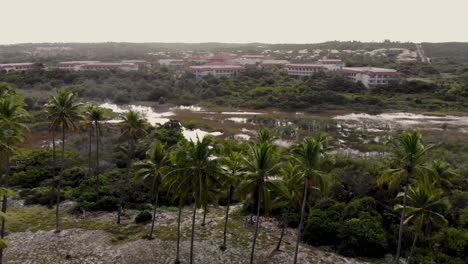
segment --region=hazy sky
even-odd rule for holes
[[[93,42],[116,41],[141,42],[224,42],[310,43],[331,40],[344,40],[381,41],[385,39],[421,42],[468,41],[468,0],[0,0],[0,43],[45,42]]]

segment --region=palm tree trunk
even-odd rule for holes
[[[301,214],[300,221],[298,229],[297,241],[296,242],[294,258],[293,263],[296,264],[297,262],[299,247],[302,237],[302,231],[304,224],[305,207],[307,202],[307,198],[308,192],[307,194],[309,182],[309,180],[307,176],[305,180],[304,193],[303,200],[301,208]]]
[[[64,169],[65,155],[65,129],[63,125],[62,126],[62,144],[61,163],[61,168],[59,177],[57,185],[57,190],[55,219],[55,233],[59,233],[61,231],[60,228],[59,210],[60,198],[61,181],[63,176]]]
[[[95,170],[96,190],[97,200],[99,200],[100,183],[99,176],[99,139],[100,141],[99,134],[99,124],[96,120],[95,123],[95,127],[96,145],[96,159]]]
[[[263,186],[260,186],[258,192],[257,202],[256,219],[255,232],[254,234],[252,246],[250,260],[250,264],[253,264],[254,259],[255,247],[258,234],[259,223],[260,221],[259,217],[260,213],[260,200],[261,202],[260,195],[262,187]]]
[[[130,137],[128,144],[127,163],[125,177],[125,179],[121,180],[121,182],[119,188],[121,189],[119,209],[118,208],[117,224],[121,224],[121,216],[123,211],[124,197],[124,192],[123,188],[125,183],[129,180],[130,176],[130,172],[132,160],[133,152],[133,141]]]
[[[55,129],[52,129],[52,159],[53,157],[52,171],[53,175],[52,175],[54,180],[53,182],[55,185],[52,189],[51,187],[51,192],[57,191],[56,190],[56,177],[57,177],[56,172],[56,144],[55,133]],[[52,200],[51,198],[49,203],[51,208],[53,207],[53,198]],[[54,194],[56,193],[52,193],[52,197]]]
[[[4,182],[4,186],[8,187],[8,181],[10,173],[10,157],[7,151],[6,156],[6,164]],[[7,197],[8,196],[4,195],[2,201],[2,203],[1,212],[6,213],[7,209]],[[4,219],[3,218],[1,224],[0,237],[3,239],[5,235],[5,231],[6,223]],[[3,249],[4,248],[0,249],[0,264],[4,263],[3,262]]]
[[[226,250],[227,246],[226,247],[227,233],[227,226],[229,217],[229,213],[230,205],[232,197],[233,190],[233,186],[231,185],[229,189],[228,199],[226,207],[225,215],[225,219],[223,235],[223,243],[220,248],[222,251]]]
[[[281,224],[282,226],[281,234],[277,245],[275,249],[275,251],[280,251],[281,244],[284,236],[285,231],[287,224],[287,222],[286,218],[284,218]]]
[[[191,238],[190,247],[190,259],[189,263],[192,264],[193,262],[193,253],[194,243],[195,229],[195,225],[196,213],[198,202],[198,200],[195,196],[194,209],[193,207],[192,222]]]
[[[409,174],[408,177],[407,176],[406,181],[404,189],[403,206],[401,214],[400,221],[398,237],[398,242],[397,251],[395,259],[395,263],[398,264],[399,264],[399,261],[401,253],[401,246],[403,231],[403,226],[404,222],[405,214],[407,203],[407,195],[409,179]]]
[[[205,202],[204,207],[203,218],[201,226],[204,227],[206,223],[207,206],[207,205]]]
[[[89,130],[89,134],[88,151],[88,178],[91,178],[92,174],[92,134],[93,130],[91,127]]]
[[[416,243],[417,243],[418,235],[417,231],[415,235],[414,237],[411,249],[409,254],[406,260],[406,263],[408,264],[410,263],[410,259],[414,251]],[[424,212],[421,216],[421,221],[419,227],[420,228],[416,231],[423,229],[422,228],[422,227],[424,219]]]
[[[176,257],[175,264],[179,264],[180,263],[179,252],[180,245],[181,221],[182,207],[182,203],[180,200],[179,204],[178,217],[177,234],[177,238],[176,253]]]
[[[155,190],[155,198],[154,202],[153,215],[151,229],[149,237],[149,239],[153,239],[153,235],[155,224],[156,219],[156,215],[158,203],[158,194],[159,186],[157,186]]]

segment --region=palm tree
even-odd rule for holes
[[[125,179],[121,179],[120,184],[121,190],[124,184],[130,179],[130,172],[132,164],[132,157],[133,159],[135,145],[139,137],[147,133],[146,131],[149,126],[149,124],[144,116],[136,111],[130,110],[121,115],[120,117],[122,121],[118,124],[121,128],[121,137],[128,141],[127,156],[127,164],[126,168]],[[120,199],[119,206],[117,216],[117,224],[120,224],[121,220],[121,216],[123,208],[123,193],[120,193]]]
[[[0,154],[5,157],[5,176],[0,178],[0,183],[4,186],[8,187],[8,183],[10,175],[10,159],[15,150],[16,145],[22,142],[24,138],[24,131],[28,129],[26,125],[23,123],[29,116],[27,112],[24,108],[23,98],[10,93],[2,92],[2,97],[0,97]],[[9,193],[7,189],[3,188],[0,194],[2,201],[1,211],[4,215],[6,213],[8,204],[7,199]],[[0,239],[3,239],[5,232],[5,218],[1,219]],[[3,249],[0,249],[0,263],[2,263]]]
[[[241,179],[241,175],[240,175],[242,168],[241,158],[242,158],[241,154],[237,152],[232,152],[228,154],[227,158],[223,159],[222,162],[224,173],[223,181],[224,185],[228,187],[228,192],[226,208],[225,215],[225,220],[223,234],[223,244],[219,247],[223,251],[227,249],[226,243],[227,241],[227,227],[229,216],[230,202],[231,204],[232,197],[235,190],[239,184]]]
[[[257,144],[250,144],[248,155],[244,159],[245,172],[243,180],[240,185],[239,190],[240,193],[249,193],[253,200],[256,207],[256,222],[250,259],[250,263],[253,263],[259,224],[260,220],[259,219],[261,204],[263,201],[263,207],[266,212],[270,208],[271,204],[270,190],[273,188],[272,184],[275,184],[268,178],[275,175],[280,165],[279,162],[279,157],[277,149],[270,142],[262,141]]]
[[[154,143],[148,151],[147,154],[148,159],[144,161],[135,164],[136,172],[137,177],[143,180],[143,181],[147,180],[151,181],[151,195],[153,202],[153,215],[151,228],[150,233],[148,239],[153,239],[153,235],[156,217],[156,212],[158,204],[158,200],[159,188],[161,184],[163,178],[169,168],[170,164],[170,159],[166,149],[165,145],[161,143]]]
[[[407,200],[408,186],[412,178],[416,175],[421,174],[424,170],[423,159],[427,151],[433,147],[433,145],[425,146],[422,140],[422,135],[418,132],[405,132],[387,143],[390,146],[392,155],[391,158],[393,165],[397,168],[388,170],[378,179],[377,183],[381,185],[385,183],[389,183],[391,187],[399,186],[403,181],[404,194],[403,195],[403,202],[400,219],[397,251],[394,263],[399,264],[399,261],[401,253],[401,245]]]
[[[173,194],[174,199],[178,199],[178,216],[176,248],[176,253],[175,264],[180,264],[180,244],[181,228],[181,224],[182,210],[189,193],[190,193],[190,187],[186,180],[186,176],[181,168],[178,162],[183,162],[183,159],[181,157],[182,153],[181,151],[177,151],[171,154],[171,164],[175,169],[171,170],[163,179],[162,185],[167,187],[168,192]]]
[[[57,197],[56,199],[55,222],[55,231],[56,233],[60,232],[59,211],[61,180],[62,180],[65,163],[65,145],[66,131],[77,129],[77,122],[83,118],[79,111],[82,104],[77,102],[76,94],[70,91],[64,90],[59,90],[55,96],[53,96],[45,106],[47,114],[47,117],[51,123],[50,129],[54,131],[60,128],[62,133],[62,141],[61,164],[59,178],[58,176],[56,187],[56,193]],[[55,151],[55,135],[53,139],[54,149]],[[54,169],[55,167],[55,160],[54,162]]]
[[[416,223],[416,231],[410,252],[405,263],[409,263],[410,259],[414,250],[418,237],[418,233],[426,224],[426,231],[431,226],[438,224],[443,225],[447,224],[448,222],[443,215],[437,212],[444,212],[449,209],[450,205],[447,197],[443,197],[443,190],[435,188],[433,183],[425,179],[420,181],[416,187],[409,186],[408,188],[407,199],[408,205],[406,209],[406,218],[403,224],[407,224],[411,222]],[[396,211],[400,212],[403,208],[403,206],[399,204],[394,207]],[[397,197],[400,199],[404,197],[404,193],[399,193]]]
[[[452,185],[449,179],[449,178],[453,176],[457,176],[456,172],[450,168],[450,165],[446,162],[439,160],[434,160],[430,165],[425,167],[427,170],[426,176],[428,177],[428,180],[434,182],[437,186],[441,186],[442,184],[446,187],[451,187]]]
[[[205,137],[201,140],[198,140],[196,143],[192,141],[182,143],[176,155],[176,160],[178,175],[183,175],[183,177],[180,184],[187,185],[194,198],[194,203],[192,217],[192,224],[190,250],[190,263],[193,263],[193,253],[196,212],[197,208],[206,204],[209,197],[210,190],[215,188],[219,183],[218,178],[221,172],[218,160],[214,155],[215,151],[213,140],[209,137]]]
[[[300,210],[303,192],[303,179],[301,170],[299,166],[291,163],[287,163],[284,167],[281,168],[281,173],[282,178],[278,180],[276,184],[277,188],[276,192],[277,196],[272,204],[274,208],[278,208],[281,210],[282,216],[280,221],[281,233],[276,247],[274,251],[280,251],[281,245],[284,235],[285,230],[288,224],[288,213],[295,210]]]
[[[94,172],[96,188],[96,194],[99,199],[100,182],[99,177],[99,162],[100,158],[99,153],[100,149],[99,145],[100,141],[100,137],[102,134],[100,123],[105,120],[104,115],[104,110],[101,108],[93,105],[89,105],[85,114],[86,118],[87,125],[90,129],[89,133],[89,154],[88,152],[89,158],[89,170],[91,173],[91,165],[92,161],[91,154],[91,140],[93,132],[95,136],[95,144],[96,156]]]
[[[293,149],[294,158],[298,165],[303,171],[302,176],[304,180],[304,191],[302,196],[301,213],[296,243],[293,263],[297,263],[298,252],[303,230],[304,222],[305,209],[308,198],[308,195],[312,189],[322,190],[326,188],[327,180],[326,175],[324,175],[322,171],[324,164],[329,161],[326,156],[324,144],[326,143],[327,137],[321,135],[314,139],[306,139],[300,144]]]

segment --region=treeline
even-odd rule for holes
[[[318,111],[332,109],[378,112],[387,110],[400,111],[422,110],[427,111],[466,111],[468,96],[468,83],[465,75],[450,79],[442,79],[435,82],[412,80],[369,89],[365,88],[362,84],[350,82],[340,75],[331,73],[321,73],[311,77],[300,79],[290,77],[282,69],[261,69],[250,66],[241,76],[233,78],[218,78],[213,76],[197,79],[190,73],[177,73],[172,69],[162,67],[146,71],[130,72],[88,72],[42,71],[0,73],[0,80],[30,91],[39,98],[41,91],[50,91],[58,87],[66,88],[90,100],[106,100],[110,99],[119,104],[125,104],[137,101],[150,101],[160,104],[172,103],[188,105],[198,103],[212,104],[231,107],[266,108],[279,108],[285,110],[303,110]],[[28,97],[28,105],[37,104]]]
[[[60,233],[59,203],[65,199],[78,201],[77,211],[103,210],[117,211],[117,223],[126,208],[135,208],[143,211],[137,218],[141,221],[149,216],[152,223],[148,237],[152,239],[155,216],[160,205],[173,205],[179,208],[178,238],[180,235],[180,214],[183,207],[192,206],[191,245],[194,240],[197,208],[202,208],[205,215],[210,205],[224,205],[226,210],[224,237],[220,244],[220,251],[230,246],[226,236],[229,220],[229,204],[242,203],[244,215],[250,215],[250,223],[255,229],[250,258],[252,263],[255,258],[256,240],[259,230],[260,217],[276,217],[283,227],[297,228],[297,240],[319,246],[330,246],[343,255],[380,258],[387,254],[395,254],[395,259],[406,258],[407,263],[465,263],[467,258],[467,215],[468,191],[467,171],[450,166],[446,161],[429,159],[429,154],[437,146],[425,144],[419,132],[405,132],[391,139],[388,144],[388,156],[382,160],[356,160],[330,154],[327,143],[333,139],[323,135],[312,135],[288,149],[274,145],[276,137],[270,130],[261,130],[256,137],[247,143],[205,137],[196,142],[188,142],[182,137],[180,125],[175,120],[157,128],[151,127],[140,113],[131,111],[121,114],[119,124],[105,125],[106,113],[96,106],[80,104],[75,94],[66,90],[60,90],[42,108],[49,124],[52,147],[24,150],[18,148],[24,136],[28,116],[21,99],[8,85],[2,85],[0,101],[0,145],[6,166],[2,178],[2,186],[10,185],[10,189],[2,188],[3,212],[7,211],[5,199],[15,190],[29,203],[38,203],[56,207],[56,231]],[[76,128],[82,129],[88,152],[80,156],[70,140]],[[109,159],[103,160],[103,141],[113,136],[111,144],[115,146]],[[189,262],[192,263],[194,251],[191,246]],[[278,240],[277,250],[281,249],[282,235]],[[175,262],[180,263],[179,255],[175,254]],[[298,249],[297,245],[294,260],[296,264]],[[8,217],[7,213],[1,215],[3,220]]]

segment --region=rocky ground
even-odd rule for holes
[[[126,263],[130,264],[153,263],[174,263],[176,244],[176,222],[177,212],[172,208],[161,212],[157,219],[157,226],[156,239],[150,240],[141,238],[149,231],[149,225],[136,225],[132,223],[135,212],[129,212],[126,221],[120,226],[113,224],[115,214],[105,213],[81,216],[63,215],[64,230],[57,235],[51,228],[43,230],[36,224],[33,228],[24,227],[22,232],[12,232],[6,237],[9,247],[6,251],[5,256],[6,263],[36,264],[65,263],[70,264],[93,263]],[[198,212],[196,229],[195,252],[195,263],[248,263],[253,232],[253,227],[246,222],[246,218],[234,210],[229,226],[228,249],[223,252],[218,248],[222,240],[223,208],[211,208],[208,215],[206,227],[200,227],[202,211]],[[273,253],[280,231],[276,222],[268,218],[261,218],[261,230],[257,244],[256,257],[256,263],[288,263],[292,260],[294,251],[295,231],[291,229],[287,230],[284,240],[282,251]],[[300,248],[300,263],[366,263],[357,260],[340,256],[334,253],[316,249],[305,245]],[[182,238],[180,249],[182,263],[188,262],[190,244],[190,207],[183,211]],[[14,213],[20,214],[19,218],[23,218],[22,211],[17,210],[31,210],[29,207],[19,209],[12,209]],[[9,225],[20,224],[19,220],[13,220]],[[38,217],[44,217],[44,211],[49,209],[42,209]],[[93,230],[93,226],[88,223],[93,223],[96,228],[102,230]],[[49,212],[53,217],[53,211]]]

